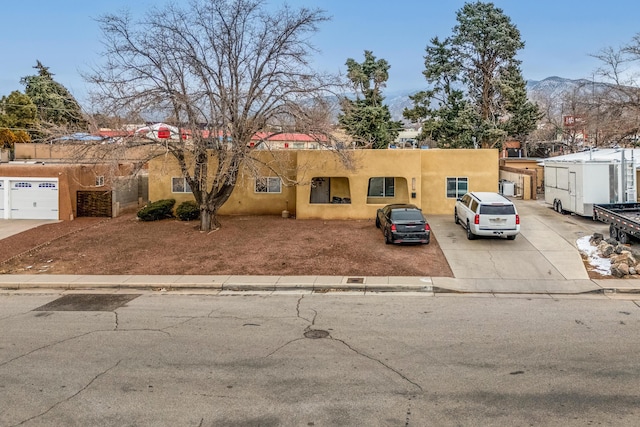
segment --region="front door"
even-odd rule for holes
[[[330,178],[319,177],[312,179],[311,188],[310,203],[330,203]]]

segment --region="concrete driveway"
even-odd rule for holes
[[[598,232],[608,235],[608,228],[606,224],[578,216],[560,214],[554,211],[542,201],[528,200],[514,200],[521,219],[521,233],[515,240],[511,241],[501,238],[480,238],[471,241],[467,240],[464,228],[454,223],[453,214],[446,216],[441,215],[428,217],[434,233],[448,261],[456,279],[464,279],[561,280],[590,280],[575,242],[581,237]]]
[[[25,219],[0,219],[0,240],[16,234],[20,233],[29,229],[37,227],[41,225],[59,222],[59,220],[47,220]]]

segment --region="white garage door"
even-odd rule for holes
[[[10,217],[13,219],[59,219],[58,204],[58,184],[57,180],[48,180],[44,181],[32,180],[18,180],[11,181],[10,202],[11,212]]]

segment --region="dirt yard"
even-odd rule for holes
[[[381,231],[376,228],[373,220],[305,220],[268,216],[243,216],[221,217],[222,229],[208,233],[199,232],[197,223],[170,219],[153,222],[140,222],[132,212],[113,219],[97,218],[83,218],[46,225],[0,240],[0,274],[99,274],[270,275],[321,275],[416,276],[452,277],[452,273],[433,233],[429,245],[417,246],[397,246],[385,244]]]

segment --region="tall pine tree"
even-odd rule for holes
[[[413,97],[414,108],[404,111],[405,117],[424,124],[423,130],[436,130],[430,134],[440,146],[450,146],[459,147],[479,145],[485,148],[500,146],[507,137],[520,138],[536,125],[538,117],[537,106],[531,103],[522,97],[524,87],[520,69],[520,61],[516,59],[516,53],[524,47],[519,31],[504,12],[493,4],[479,2],[467,3],[457,13],[457,23],[451,36],[443,41],[435,37],[426,49],[424,76],[432,88]]]
[[[383,104],[382,90],[385,86],[389,76],[388,72],[390,65],[383,59],[377,60],[371,51],[364,51],[365,59],[363,63],[359,63],[350,57],[346,62],[348,72],[347,76],[352,83],[355,94],[354,100],[345,97],[341,99],[342,113],[338,116],[338,120],[347,134],[351,136],[358,146],[369,148],[386,148],[388,144],[394,141],[402,127],[401,122],[391,120],[391,116],[388,106]]]
[[[57,82],[53,79],[53,74],[39,60],[34,68],[38,70],[37,75],[26,76],[21,79],[21,83],[25,85],[25,94],[29,96],[38,109],[38,118],[42,126],[42,130],[51,129],[57,129],[60,131],[86,131],[88,127],[88,123],[83,114],[80,105],[67,89],[61,84]]]

